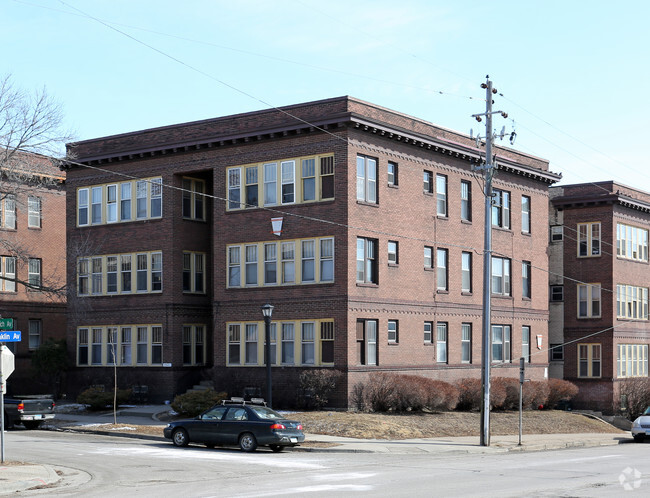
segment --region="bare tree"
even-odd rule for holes
[[[27,210],[26,201],[29,193],[45,189],[63,189],[64,176],[59,167],[59,156],[63,156],[64,144],[72,139],[71,133],[63,131],[63,116],[62,107],[50,97],[44,89],[30,93],[14,87],[11,81],[11,76],[0,77],[0,208],[4,208],[4,218],[0,218],[6,228],[12,228],[12,216],[15,224],[16,210]],[[50,268],[48,273],[41,276],[40,281],[14,279],[17,285],[38,290],[50,296],[63,296],[65,291],[65,270]],[[27,265],[34,248],[28,247],[13,231],[0,231],[0,249],[4,255],[14,256],[16,268],[22,268]],[[65,261],[59,262],[64,269]]]

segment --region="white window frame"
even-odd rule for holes
[[[437,216],[442,217],[448,217],[448,179],[446,175],[436,174],[436,210]]]
[[[28,228],[41,228],[41,198],[34,196],[28,196]]]
[[[492,266],[491,271],[492,284],[491,287],[491,291],[493,295],[511,296],[511,260],[507,258],[493,257],[491,259]]]
[[[492,347],[491,354],[493,363],[511,363],[511,325],[492,325],[491,328]]]
[[[531,220],[532,222],[531,213],[531,206],[532,200],[530,196],[523,195],[521,199],[522,205],[521,220],[522,218],[522,233],[529,234],[531,233]]]
[[[461,323],[461,363],[468,363],[468,364],[472,362],[472,323]]]
[[[387,325],[387,340],[389,344],[398,344],[399,340],[398,320],[388,320]]]
[[[436,325],[436,363],[444,364],[448,363],[448,323],[444,322],[438,322]]]
[[[358,154],[357,157],[357,200],[363,202],[375,204],[378,203],[377,174],[377,166],[378,162],[376,158]]]

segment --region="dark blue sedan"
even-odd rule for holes
[[[286,447],[293,447],[304,441],[305,437],[299,422],[286,419],[283,415],[265,406],[262,401],[227,401],[220,405],[216,405],[193,419],[176,421],[169,424],[164,430],[165,438],[171,439],[174,445],[182,447],[192,443],[199,443],[211,448],[217,445],[238,445],[243,451],[250,452],[255,451],[258,446],[269,446],[272,451],[279,452]]]

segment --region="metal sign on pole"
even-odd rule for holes
[[[0,463],[4,463],[5,457],[4,435],[5,431],[4,404],[4,395],[6,391],[6,380],[14,370],[15,363],[13,354],[4,344],[0,342],[0,424]]]
[[[520,447],[522,443],[523,412],[523,385],[525,381],[525,358],[521,356],[520,361],[520,376],[519,383],[520,381],[519,398],[519,441],[518,443]]]

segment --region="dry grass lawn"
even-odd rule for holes
[[[287,417],[303,423],[305,434],[320,434],[367,439],[388,439],[393,440],[419,438],[463,436],[480,436],[480,413],[448,412],[432,414],[379,414],[317,411],[293,413]],[[550,410],[548,411],[524,411],[523,416],[523,434],[618,433],[623,432],[608,423],[576,413]],[[519,412],[492,412],[490,419],[490,432],[494,435],[517,435],[519,430]],[[162,436],[163,426],[112,424],[103,424],[76,428],[86,431],[116,432]]]

